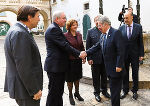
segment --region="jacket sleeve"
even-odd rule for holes
[[[81,52],[71,46],[70,47],[69,43],[62,32],[57,28],[52,28],[49,33],[49,30],[46,34],[46,39],[49,39],[53,41],[57,46],[63,50],[64,50],[69,53],[73,54],[74,56],[79,57],[80,53]]]
[[[140,47],[139,51],[139,55],[140,57],[144,57],[144,50],[143,39],[142,26],[140,24],[140,29],[139,42],[139,47]]]
[[[42,88],[43,81],[41,85],[41,83],[39,83],[40,80],[44,81],[42,79],[38,79],[42,77],[43,79],[42,71],[41,73],[42,69],[40,67],[40,69],[36,67],[33,66],[33,61],[34,55],[32,51],[31,42],[29,41],[31,41],[28,36],[27,36],[22,32],[17,32],[14,34],[16,34],[11,40],[12,52],[15,62],[18,73],[21,80],[24,86],[28,92],[30,96],[32,96],[38,92],[38,91],[43,89]]]
[[[97,50],[101,49],[100,42],[97,42],[97,43],[87,50],[86,49],[87,56],[90,55],[91,55],[95,52],[97,52]]]
[[[91,47],[91,43],[90,30],[87,31],[86,46],[86,50],[87,50]],[[88,62],[90,60],[92,60],[92,58],[89,54],[87,57]]]
[[[116,67],[118,67],[123,68],[124,60],[124,54],[125,48],[124,50],[125,46],[124,48],[124,42],[122,34],[120,31],[121,30],[117,30],[115,33],[115,37],[114,38],[116,48],[117,52],[116,50],[117,54],[117,60]]]

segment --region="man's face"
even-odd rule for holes
[[[128,11],[132,13],[133,11],[133,9],[132,8],[128,8]]]
[[[98,22],[98,28],[102,33],[106,33],[107,29],[106,28],[106,24],[102,24],[101,22]]]
[[[125,14],[124,17],[124,21],[127,25],[131,25],[133,20],[133,15],[132,17],[131,12],[129,12]]]
[[[57,17],[58,26],[59,25],[60,27],[64,27],[66,23],[66,16],[63,12],[58,19]]]
[[[34,17],[30,16],[28,16],[29,21],[30,23],[30,27],[31,29],[37,27],[38,23],[40,20],[39,15],[40,17],[40,13],[38,12],[37,12]]]

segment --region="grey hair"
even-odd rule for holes
[[[111,25],[111,23],[110,19],[106,16],[100,14],[99,19],[98,17],[98,22],[99,20],[102,24],[107,23],[109,25]]]
[[[53,17],[53,22],[57,19],[55,18],[60,18],[61,14],[65,12],[62,11],[55,11],[53,14],[52,19]]]

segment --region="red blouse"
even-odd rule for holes
[[[82,39],[82,35],[78,32],[76,32],[76,39],[75,36],[74,36],[69,32],[67,32],[64,34],[66,38],[69,42],[71,46],[80,51],[84,51],[85,50],[84,47]],[[73,59],[79,59],[79,57],[74,57],[74,56],[70,54],[69,58],[72,60]]]

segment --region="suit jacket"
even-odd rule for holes
[[[4,46],[6,59],[6,68],[5,85],[4,90],[5,92],[9,92],[10,97],[13,98],[18,99],[22,99],[33,98],[34,94],[35,94],[40,90],[42,90],[43,86],[43,73],[42,68],[41,59],[40,55],[39,50],[34,39],[30,33],[28,32],[26,28],[21,25],[22,24],[17,23],[9,29],[8,33],[7,33]]]
[[[46,46],[47,52],[47,56],[46,58],[44,67],[45,71],[50,72],[55,72],[53,73],[62,72],[66,72],[68,69],[69,58],[69,54],[73,54],[74,56],[79,57],[80,53],[79,51],[75,49],[71,46],[70,46],[69,42],[68,42],[59,26],[55,23],[52,23],[48,28],[46,31],[45,36]]]
[[[89,29],[87,33],[86,46],[86,50],[88,50],[90,48],[98,42],[99,42],[99,41],[101,34],[101,33],[97,27],[95,27],[90,29]],[[102,60],[102,53],[101,49],[97,50],[96,52],[91,55],[87,57],[87,60],[93,60],[93,64],[101,64]]]
[[[123,39],[122,35],[120,31],[115,29],[111,27],[108,33],[106,42],[105,47],[103,52],[103,56],[106,69],[107,76],[114,77],[112,78],[122,77],[122,76],[124,72],[123,71],[119,72],[116,72],[116,67],[118,67],[123,68],[124,60],[124,46]],[[100,41],[94,46],[86,51],[88,55],[92,54],[93,53],[97,50],[101,48],[100,44],[102,41],[102,39],[100,39]]]
[[[74,37],[70,32],[66,32],[64,35],[65,35],[66,38],[69,42],[71,46],[80,51],[85,51],[85,49],[84,49],[83,41],[82,41],[82,35],[79,32],[76,32],[76,36]],[[72,59],[81,59],[78,57],[73,56],[72,54],[69,55],[70,58],[72,60]],[[76,38],[75,38],[76,37]]]
[[[123,38],[125,42],[125,58],[126,60],[129,55],[133,57],[137,57],[137,58],[142,56],[143,58],[144,56],[144,50],[143,41],[142,26],[139,24],[133,23],[133,27],[132,34],[130,38],[131,39],[128,39],[127,34],[127,26],[126,24],[121,26],[119,29],[122,33]]]

